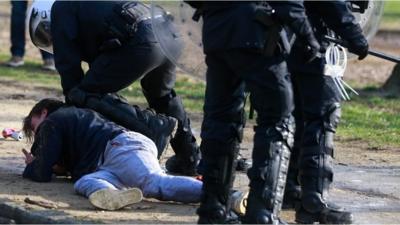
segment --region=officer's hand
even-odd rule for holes
[[[87,96],[87,93],[78,87],[77,86],[68,91],[68,92],[66,96],[66,103],[80,107],[86,106],[85,105],[86,100]]]
[[[348,40],[348,48],[349,52],[353,53],[359,56],[358,59],[361,60],[365,58],[368,54],[369,47],[368,42],[364,36],[362,35],[350,40]]]

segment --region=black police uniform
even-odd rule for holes
[[[278,178],[286,177],[285,167],[289,158],[293,129],[293,119],[291,115],[293,108],[292,88],[290,78],[282,52],[278,49],[273,50],[273,55],[264,55],[264,50],[270,47],[266,45],[266,40],[274,35],[267,20],[263,22],[262,16],[256,17],[259,12],[272,12],[268,7],[260,2],[210,2],[204,1],[200,7],[203,18],[203,41],[207,67],[205,102],[201,136],[202,140],[201,146],[203,170],[203,188],[204,194],[198,211],[199,223],[225,223],[228,217],[230,201],[229,194],[234,178],[235,161],[242,138],[244,120],[245,84],[251,95],[250,100],[258,115],[255,129],[253,156],[253,164],[248,173],[250,180],[250,192],[247,204],[246,214],[242,222],[251,223],[271,223],[275,220],[280,208],[283,193],[281,193],[285,180]],[[271,2],[271,6],[275,9],[275,20],[292,25],[301,24],[304,29],[297,31],[304,40],[311,40],[313,36],[306,19],[301,1]]]
[[[327,192],[332,181],[333,177],[332,159],[333,153],[333,136],[340,119],[340,107],[341,97],[331,77],[324,74],[324,68],[326,63],[324,55],[329,43],[323,40],[324,35],[333,35],[333,31],[349,43],[349,50],[363,57],[367,56],[368,44],[362,33],[360,26],[356,23],[348,4],[344,1],[308,1],[304,3],[310,21],[314,28],[317,38],[321,45],[320,51],[322,56],[307,64],[299,63],[303,55],[302,50],[298,47],[298,43],[294,44],[289,61],[289,68],[292,75],[295,103],[295,109],[296,129],[294,146],[292,152],[290,165],[285,193],[285,202],[292,206],[296,199],[301,199],[301,206],[296,208],[296,222],[301,223],[311,223],[315,222],[326,223],[342,223],[346,224],[352,222],[352,215],[327,200]],[[298,174],[301,185],[301,197],[298,179]]]
[[[65,96],[71,95],[66,99],[75,104],[85,106],[85,98],[76,98],[82,89],[85,93],[105,94],[119,91],[141,78],[142,90],[150,106],[158,112],[174,117],[178,120],[178,129],[175,137],[170,141],[180,165],[173,172],[193,174],[198,155],[198,148],[190,127],[190,122],[180,99],[175,93],[174,88],[176,76],[175,67],[164,55],[153,34],[150,18],[149,7],[141,3],[130,1],[56,1],[52,7],[51,20],[51,26],[56,67],[61,76],[61,82]],[[81,65],[82,60],[89,64],[89,70],[84,74]]]

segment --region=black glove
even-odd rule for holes
[[[75,87],[68,91],[68,92],[66,97],[65,97],[67,104],[74,105],[78,107],[84,107],[86,102],[87,97],[87,93],[78,87]]]
[[[294,22],[290,24],[290,27],[302,45],[305,54],[304,55],[304,59],[306,63],[313,61],[317,56],[320,49],[320,45],[318,41],[316,39],[310,24],[306,18],[299,18],[294,21]]]
[[[362,35],[360,35],[351,39],[347,40],[348,44],[348,51],[355,54],[359,56],[358,59],[361,60],[365,58],[368,54],[369,47],[368,42],[364,36]]]
[[[342,28],[337,32],[344,42],[343,46],[347,48],[349,52],[353,53],[359,56],[359,60],[363,59],[368,55],[368,51],[369,47],[368,42],[362,32],[363,32],[362,29],[359,24],[355,24],[351,26],[346,26]]]
[[[310,37],[305,41],[304,42],[304,52],[305,62],[308,63],[314,60],[317,56],[319,52],[320,48],[320,46],[318,42],[312,34],[312,37]]]

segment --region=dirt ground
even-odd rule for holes
[[[70,218],[78,222],[111,223],[145,223],[149,224],[162,223],[196,223],[195,209],[198,205],[186,205],[168,202],[161,202],[151,199],[147,199],[140,203],[116,212],[108,212],[95,209],[86,199],[75,194],[72,183],[63,178],[58,178],[50,183],[36,183],[22,179],[21,174],[24,168],[24,161],[21,149],[30,147],[25,141],[18,142],[13,140],[0,138],[0,204],[11,202],[29,211],[34,212],[56,219]],[[354,208],[358,222],[379,224],[386,223],[400,223],[400,192],[399,187],[400,149],[396,148],[389,148],[377,150],[370,149],[367,144],[359,140],[336,140],[337,149],[335,155],[338,174],[332,196],[349,208]],[[61,94],[55,90],[11,81],[1,78],[0,83],[0,129],[7,128],[20,128],[22,119],[29,111],[35,102],[45,97],[54,97],[61,98]],[[372,56],[363,61],[354,61],[349,64],[345,78],[361,85],[374,83],[383,84],[390,74],[394,64],[377,59]],[[372,41],[372,47],[400,56],[400,35],[382,34]],[[251,146],[252,132],[251,121],[245,131],[242,155],[249,157]],[[346,184],[350,176],[359,175],[351,171],[367,172],[372,171],[377,173],[372,177],[367,177],[363,180],[362,176],[352,178],[351,182],[363,181],[361,185]],[[235,187],[242,190],[246,190],[248,181],[244,173],[237,175]],[[26,203],[25,198],[46,202],[51,205],[50,209]],[[0,42],[2,51],[8,47],[8,35],[0,31]],[[202,116],[198,114],[192,114],[194,128],[198,133]],[[389,178],[383,181],[378,179],[381,175],[375,169],[377,168],[392,172]],[[293,211],[283,211],[283,218],[293,223]],[[28,49],[28,56],[37,58],[38,51],[29,44]],[[1,20],[0,27],[3,31],[8,21],[2,19],[9,15],[0,13]],[[383,184],[375,186],[366,184],[375,181]],[[353,202],[357,200],[361,203],[361,207]],[[382,200],[383,207],[376,206]],[[390,189],[381,190],[384,186]],[[362,187],[367,186],[367,190],[362,189]],[[6,7],[1,3],[0,8]]]
[[[77,221],[85,221],[107,223],[196,223],[195,213],[196,205],[185,205],[167,202],[159,202],[150,198],[138,204],[116,212],[110,212],[98,210],[91,206],[85,198],[79,196],[74,193],[72,183],[65,179],[59,178],[50,183],[36,183],[22,179],[21,175],[24,165],[21,149],[30,147],[25,141],[19,142],[9,139],[0,139],[0,187],[0,202],[13,202],[25,209],[49,216],[56,219],[71,218]],[[0,79],[0,129],[8,127],[20,128],[22,118],[27,114],[34,103],[38,100],[45,97],[54,97],[61,98],[61,94],[54,90],[29,84],[17,83],[4,79]],[[368,145],[358,140],[336,140],[337,148],[336,155],[337,165],[355,167],[400,167],[400,149],[391,148],[380,150],[370,150]],[[368,210],[361,210],[358,215],[365,215],[360,218],[377,218],[382,223],[381,216],[385,215],[390,219],[384,223],[394,223],[399,216],[400,209],[381,212],[372,212]],[[384,82],[383,74],[394,66],[389,63],[376,63],[383,68],[376,68],[373,64],[376,59],[370,59],[362,66],[373,67],[380,76],[366,76],[374,82]],[[245,132],[242,154],[248,157],[250,154],[252,131],[250,122]],[[235,187],[242,190],[247,190],[247,179],[245,174],[238,174]],[[23,201],[27,198],[50,203],[53,208],[49,209],[40,206],[29,204]],[[339,196],[338,200],[346,198],[340,198],[346,190],[341,183],[344,178],[339,176],[339,187],[333,190],[334,196]],[[192,114],[194,129],[199,132],[201,115]],[[360,74],[361,69],[358,62],[351,65],[349,74]],[[293,222],[293,211],[283,211],[283,217],[289,221]],[[359,79],[361,83],[365,80],[355,77],[351,79]],[[366,70],[371,74],[376,74]],[[396,201],[395,205],[400,203]],[[347,176],[345,172],[343,176]]]
[[[0,139],[0,194],[0,201],[14,202],[28,210],[46,214],[54,218],[72,218],[78,221],[85,221],[113,223],[193,223],[197,220],[194,213],[197,205],[185,205],[173,203],[161,203],[151,199],[117,212],[110,212],[98,210],[91,206],[86,199],[75,194],[71,183],[64,179],[57,179],[50,183],[36,183],[22,179],[21,174],[24,167],[23,157],[20,149],[30,147],[25,141],[19,142],[9,139]],[[44,88],[15,83],[2,79],[0,83],[0,128],[12,127],[20,129],[22,117],[27,114],[31,106],[39,99],[50,96],[60,97],[60,93]],[[400,152],[395,149],[390,149],[375,151],[370,150],[359,141],[338,142],[336,158],[341,165],[364,166],[400,166]],[[48,209],[23,202],[27,197],[33,200],[49,202],[55,209]],[[247,127],[244,148],[242,152],[245,156],[249,155],[251,147],[251,129]],[[244,174],[239,174],[235,186],[240,189],[245,190],[247,185],[247,179]],[[199,129],[200,115],[193,115],[195,130]],[[283,216],[290,221],[293,221],[293,211],[284,211]]]

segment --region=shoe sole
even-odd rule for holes
[[[13,64],[7,63],[6,66],[14,68],[23,66],[25,64],[23,63],[19,63]]]
[[[124,207],[129,205],[137,203],[141,201],[143,197],[141,190],[137,188],[132,188],[125,190],[121,190],[103,189],[95,192],[89,196],[89,200],[95,207],[106,210],[116,210]]]

